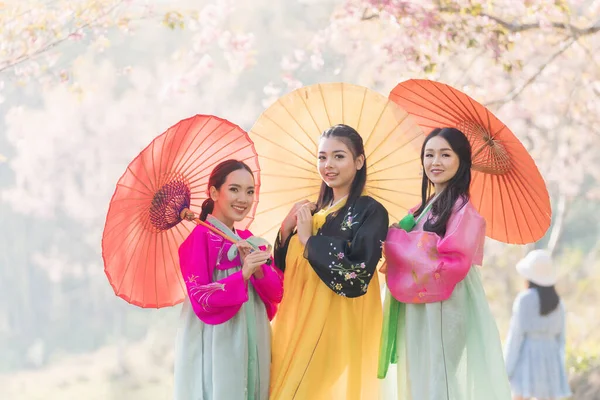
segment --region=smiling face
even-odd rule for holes
[[[254,179],[251,173],[244,169],[238,169],[228,174],[226,179],[222,186],[217,190],[214,186],[210,188],[210,196],[214,202],[213,216],[231,228],[234,222],[238,222],[244,219],[249,212],[254,201],[255,189],[255,184]]]
[[[361,169],[364,163],[364,156],[361,155],[356,158],[349,148],[343,141],[333,137],[327,137],[321,139],[319,143],[318,164],[318,170],[321,177],[327,186],[328,186],[344,195],[348,193],[358,170]]]
[[[438,193],[445,188],[447,184],[456,174],[460,165],[460,160],[458,156],[451,147],[447,140],[440,136],[434,136],[426,143],[423,158],[423,163],[424,171],[429,180],[434,184]]]

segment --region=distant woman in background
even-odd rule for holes
[[[514,400],[523,400],[533,398],[540,400],[552,400],[570,396],[571,392],[568,384],[565,366],[565,309],[555,289],[556,273],[550,254],[544,250],[534,250],[516,265],[516,269],[527,281],[527,289],[518,294],[513,306],[513,312],[505,350],[506,365]]]

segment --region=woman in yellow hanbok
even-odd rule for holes
[[[273,323],[273,335],[270,398],[274,400],[308,399],[313,400],[357,400],[378,399],[377,362],[382,319],[382,308],[376,266],[381,257],[381,247],[387,233],[388,214],[385,208],[373,198],[363,195],[367,175],[363,141],[357,131],[347,125],[336,125],[322,133],[319,145],[318,169],[323,181],[316,205],[305,200],[296,204],[283,222],[275,246],[275,263],[284,273],[284,296],[277,316]]]

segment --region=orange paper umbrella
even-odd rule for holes
[[[393,89],[389,97],[414,117],[426,133],[437,127],[455,127],[465,133],[471,143],[473,154],[471,201],[487,222],[487,237],[506,243],[521,244],[532,243],[543,237],[551,223],[551,207],[548,193],[544,180],[530,155],[513,133],[485,107],[460,91],[444,84],[427,80],[413,80],[402,82]]]
[[[246,162],[254,172],[257,194],[260,184],[258,161],[254,146],[245,131],[228,121],[213,116],[198,115],[181,121],[156,138],[134,159],[118,182],[108,210],[102,241],[102,252],[106,274],[116,294],[132,304],[146,308],[157,308],[171,306],[182,302],[185,296],[185,288],[179,268],[178,248],[194,227],[195,223],[180,219],[180,213],[185,207],[198,214],[203,201],[207,195],[207,184],[210,173],[218,163],[227,159],[235,159]],[[252,222],[258,199],[258,194],[249,214],[237,227],[245,228]]]

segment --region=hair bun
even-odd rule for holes
[[[202,203],[201,208],[201,213],[199,218],[201,221],[205,221],[208,215],[212,213],[214,209],[214,200],[209,197]]]

